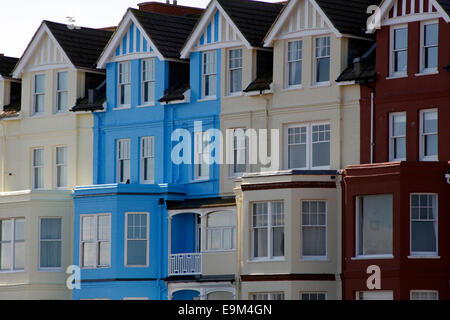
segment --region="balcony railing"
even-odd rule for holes
[[[169,255],[169,276],[180,275],[198,275],[202,274],[202,253],[190,253],[188,254],[177,254]]]

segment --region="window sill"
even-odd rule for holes
[[[327,258],[329,257],[302,257],[300,260],[300,262],[329,262],[331,261]]]
[[[394,256],[392,255],[365,255],[367,256],[362,256],[352,257],[351,260],[369,260],[386,259],[394,259]]]
[[[155,105],[154,101],[153,103],[152,103],[141,105],[136,106],[136,108],[141,108],[154,107]]]
[[[282,89],[281,92],[287,92],[291,91],[302,90],[303,88],[303,86],[302,85],[298,85],[296,86],[289,86],[285,88]]]
[[[34,113],[36,114],[32,114],[31,113],[30,118],[41,118],[45,117],[45,114],[43,113]]]
[[[242,91],[240,92],[230,93],[225,96],[224,95],[224,99],[230,98],[243,97],[244,95]]]
[[[436,157],[429,157],[427,158],[421,158],[420,161],[423,162],[439,162],[439,159]]]
[[[155,183],[155,181],[141,181],[140,184],[143,185],[154,185]]]
[[[400,75],[392,75],[388,77],[386,77],[386,80],[390,80],[397,79],[407,78],[408,76],[407,74],[404,74]]]
[[[67,111],[57,111],[52,114],[56,116],[61,116],[69,114],[70,113],[66,110]]]
[[[90,270],[102,270],[111,269],[111,266],[100,267],[100,266],[98,267],[82,267],[81,269],[82,271],[87,270],[85,271]]]
[[[248,263],[263,263],[280,262],[285,262],[288,261],[284,258],[271,258],[273,259],[267,258],[254,258],[250,260],[249,259]]]
[[[8,274],[21,273],[25,273],[25,270],[2,270],[4,271],[0,271],[0,275],[3,274]]]
[[[408,259],[441,259],[441,257],[436,255],[412,255],[408,256]]]
[[[215,96],[211,96],[213,97],[207,97],[197,100],[197,102],[203,102],[217,100],[217,97]]]
[[[190,183],[198,183],[207,182],[211,180],[210,177],[207,177],[203,178],[198,178],[190,181]]]
[[[308,87],[311,89],[326,87],[330,87],[331,86],[331,82],[328,81],[328,82],[317,83],[312,85],[313,86]]]
[[[39,267],[38,272],[45,273],[52,273],[59,272],[57,273],[63,272],[63,269],[61,268],[40,268]]]
[[[415,77],[420,77],[424,76],[435,75],[439,74],[439,71],[435,70],[436,71],[422,71],[424,72],[414,74]]]
[[[130,269],[138,269],[149,268],[149,265],[145,265],[147,266],[143,265],[135,266],[125,265],[125,268]]]
[[[224,250],[210,250],[202,252],[202,254],[218,254],[233,253],[237,252],[237,249],[226,249],[228,250],[222,249]]]
[[[120,106],[122,107],[113,108],[113,111],[120,110],[132,109],[131,108],[131,106]]]

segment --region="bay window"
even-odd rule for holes
[[[82,268],[100,268],[109,267],[111,263],[111,215],[98,214],[100,215],[81,215],[81,249],[80,251],[81,263]]]

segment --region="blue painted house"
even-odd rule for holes
[[[205,269],[202,257],[202,216],[219,211],[218,217],[235,215],[235,210],[217,209],[217,204],[225,208],[235,205],[234,199],[219,199],[219,165],[202,160],[207,148],[194,149],[195,141],[206,147],[209,135],[203,133],[211,129],[220,129],[220,54],[211,54],[204,62],[201,55],[192,55],[191,60],[179,58],[181,49],[198,20],[198,15],[183,14],[181,6],[176,15],[132,9],[128,10],[98,61],[98,68],[106,70],[106,85],[91,91],[88,101],[81,102],[73,111],[82,112],[91,111],[94,115],[94,186],[78,186],[74,191],[74,263],[81,267],[81,289],[73,291],[73,299],[147,299],[154,300],[195,298],[199,296],[199,292],[192,294],[189,290],[172,294],[168,294],[167,285],[172,278],[202,277]],[[172,161],[172,151],[180,142],[193,147],[177,154],[184,162]],[[224,292],[234,298],[234,291],[227,287]],[[210,292],[217,292],[217,285],[207,287]],[[181,133],[173,139],[173,133],[182,128]],[[167,207],[176,211],[169,216]],[[203,70],[210,72],[205,77]]]

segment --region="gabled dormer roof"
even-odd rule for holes
[[[383,0],[380,6],[380,24],[381,26],[425,20],[437,18],[443,18],[448,24],[450,21],[450,0]],[[366,31],[369,33],[373,33],[378,29],[374,26]]]
[[[276,3],[268,3],[259,1],[243,0],[212,0],[209,4],[184,46],[181,53],[182,58],[188,58],[191,51],[197,47],[206,45],[213,46],[219,43],[230,43],[234,45],[239,42],[249,48],[263,46],[263,39],[282,9],[284,4]]]
[[[18,58],[3,56],[2,54],[0,57],[0,80],[3,76],[3,78],[9,78],[12,76],[12,72],[15,66],[19,60]]]
[[[180,59],[180,51],[184,43],[194,27],[198,19],[192,16],[188,17],[138,10],[129,8],[123,18],[114,34],[98,60],[98,66],[103,69],[108,62],[114,59],[127,59],[131,55],[141,54],[157,56],[161,60],[176,60]]]
[[[37,32],[35,34],[16,67],[13,72],[15,77],[19,77],[27,65],[40,48],[44,48],[39,61],[41,66],[63,63],[69,64],[74,69],[79,69],[96,71],[96,62],[99,56],[112,34],[111,31],[81,27],[72,27],[64,24],[48,21],[43,21]],[[40,41],[46,38],[47,44],[43,45]]]
[[[344,0],[340,1],[332,0],[290,0],[281,13],[265,38],[264,43],[266,47],[272,46],[272,42],[278,37],[293,34],[299,35],[317,33],[324,30],[328,30],[334,33],[338,37],[368,38],[365,33],[367,20],[369,16],[367,12],[368,7],[372,5],[378,5],[382,0]]]

